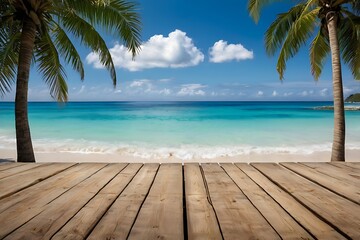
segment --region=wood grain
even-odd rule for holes
[[[158,172],[150,191],[141,208],[138,216],[133,227],[130,232],[129,239],[184,239],[183,216],[182,186],[183,182],[182,175],[182,164],[161,164]]]

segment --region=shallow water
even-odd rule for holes
[[[314,108],[321,106],[331,106],[332,102],[74,102],[63,105],[42,102],[29,104],[29,116],[35,150],[39,152],[71,152],[94,153],[112,153],[147,158],[166,158],[170,156],[175,156],[181,159],[202,158],[213,158],[221,156],[234,156],[255,153],[285,153],[310,154],[319,151],[329,151],[331,147],[333,126],[333,112],[329,110],[319,110]],[[0,149],[15,149],[14,110],[14,103],[0,102]],[[360,111],[346,111],[347,133],[347,149],[360,149]]]

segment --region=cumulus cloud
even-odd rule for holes
[[[262,91],[258,91],[257,94],[257,96],[263,96],[264,94],[264,92]]]
[[[178,92],[177,95],[182,96],[194,96],[198,95],[199,96],[204,96],[206,92],[201,89],[208,87],[206,85],[198,84],[183,84],[182,86],[181,84],[181,88]]]
[[[133,61],[131,54],[124,45],[117,44],[112,48],[110,50],[115,66],[120,68],[124,68],[133,71],[139,71],[144,69],[157,68],[177,68],[193,66],[197,65],[204,60],[204,55],[194,44],[191,38],[188,37],[185,32],[176,29],[167,36],[159,35],[155,35],[141,45],[141,50]],[[100,63],[99,58],[97,53],[91,52],[86,58],[87,63],[92,65],[96,68],[104,68],[104,66]]]
[[[134,80],[129,83],[127,89],[127,93],[147,94],[156,95],[163,95],[167,96],[172,94],[173,92],[171,89],[167,88],[160,88],[162,87],[158,84],[162,85],[168,83],[168,81],[164,81],[164,79],[156,80],[144,79],[140,79],[138,80]]]
[[[323,97],[328,95],[328,88],[323,88],[325,89],[320,90],[320,95],[323,96]]]
[[[225,40],[221,40],[217,42],[210,48],[210,62],[218,63],[230,61],[235,60],[237,61],[249,59],[253,59],[254,56],[252,51],[247,50],[243,45],[239,44],[228,44]]]
[[[274,90],[272,94],[273,97],[279,96],[278,95],[277,91]]]

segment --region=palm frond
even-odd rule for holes
[[[248,2],[248,6],[247,6],[249,14],[253,18],[256,23],[259,21],[260,17],[260,12],[261,10],[264,6],[269,4],[273,2],[280,1],[282,0],[249,0]]]
[[[113,85],[116,86],[116,73],[114,64],[111,55],[107,46],[105,42],[100,35],[93,26],[77,15],[70,11],[67,11],[66,16],[61,17],[61,22],[65,29],[67,30],[75,36],[79,38],[82,43],[89,47],[96,53],[99,55],[100,62],[110,71],[110,74],[113,81]]]
[[[11,90],[12,85],[15,81],[17,71],[18,57],[20,37],[20,33],[18,32],[16,33],[12,32],[10,28],[0,28],[0,96],[2,96]]]
[[[281,81],[284,77],[284,72],[286,69],[286,61],[294,56],[299,50],[302,45],[304,45],[313,32],[316,25],[316,21],[319,10],[319,7],[305,13],[301,12],[301,14],[295,17],[294,21],[292,22],[290,27],[287,33],[281,48],[277,64],[277,70]]]
[[[71,64],[71,65],[75,71],[77,71],[80,75],[82,81],[84,78],[84,69],[82,61],[80,56],[77,50],[66,33],[57,23],[53,22],[54,28],[52,32],[53,34],[54,39],[54,43],[58,50],[61,56],[64,58],[65,62]]]
[[[270,26],[266,32],[265,35],[265,43],[266,51],[268,55],[273,56],[278,49],[279,49],[286,38],[287,35],[292,25],[301,14],[302,14],[304,7],[303,5],[296,5],[287,12],[285,13],[279,14],[276,19]]]
[[[340,19],[339,34],[339,43],[342,55],[344,61],[349,67],[355,79],[360,80],[360,17],[355,15],[348,11],[343,11],[345,17]]]
[[[42,73],[44,79],[50,89],[50,93],[53,98],[57,99],[57,101],[62,102],[67,101],[68,97],[67,95],[68,91],[67,85],[65,80],[66,76],[63,66],[61,65],[58,52],[51,39],[47,31],[43,31],[43,35],[36,43],[36,48],[35,52],[38,65],[39,72]]]
[[[67,0],[67,3],[75,10],[77,14],[92,25],[100,27],[106,30],[110,34],[123,40],[127,48],[132,52],[133,56],[138,52],[141,44],[140,35],[141,26],[139,14],[136,11],[136,4],[120,0],[91,0],[86,4],[80,1],[74,0]]]
[[[310,58],[311,70],[313,77],[314,75],[315,80],[319,80],[318,79],[321,74],[326,57],[330,52],[330,48],[328,39],[327,38],[323,33],[325,31],[319,31],[317,35],[312,42],[310,49]]]

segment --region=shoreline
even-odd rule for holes
[[[205,163],[242,162],[246,163],[255,162],[329,162],[330,160],[331,152],[327,151],[321,151],[308,154],[276,153],[266,154],[253,153],[235,156],[218,157],[212,158],[202,158],[182,159],[174,157],[164,158],[145,158],[109,153],[77,153],[59,152],[61,153],[54,152],[48,153],[35,152],[36,161],[40,163],[45,162],[88,162],[93,163],[97,162],[116,163],[161,163],[189,163],[194,162]],[[16,161],[16,150],[2,149],[0,151],[0,160]],[[360,162],[360,150],[346,150],[346,162]]]

